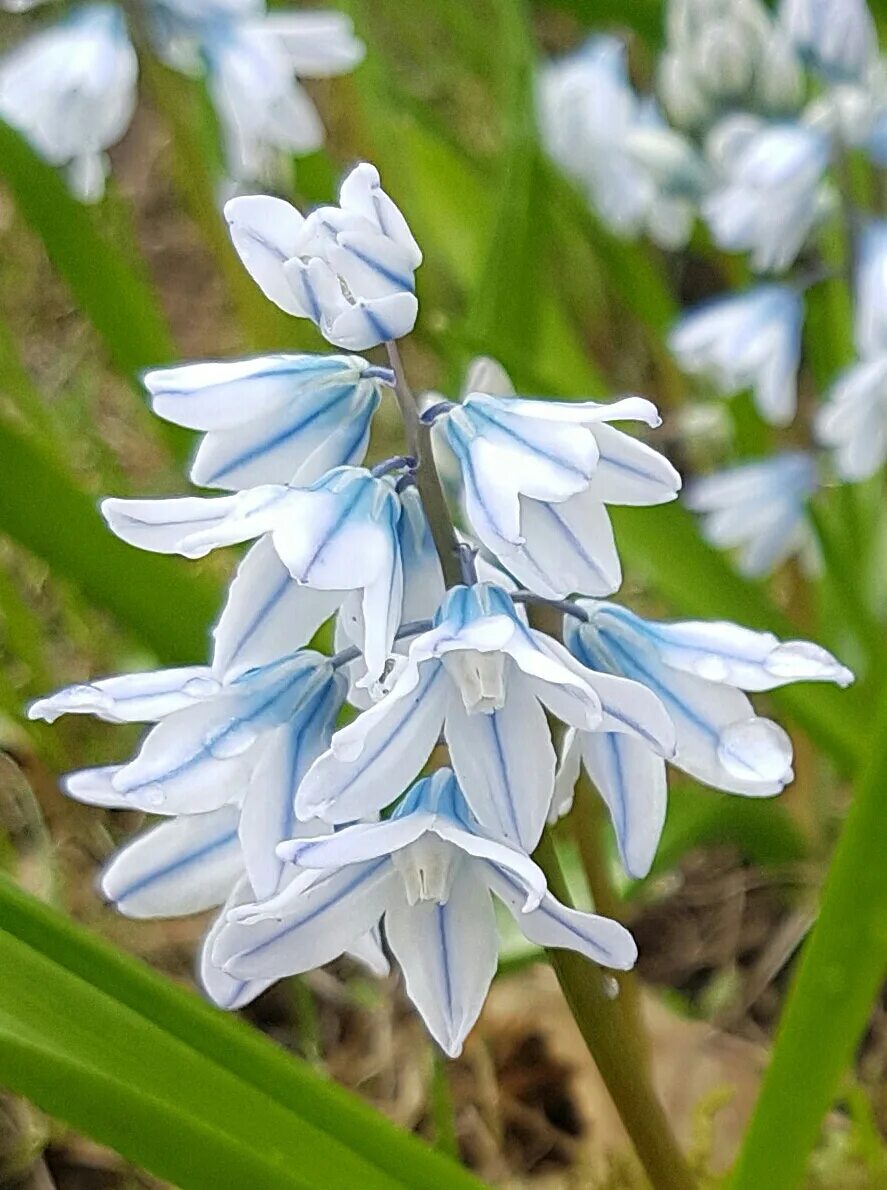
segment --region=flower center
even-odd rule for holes
[[[466,650],[452,652],[444,656],[443,662],[450,676],[459,688],[465,708],[468,713],[490,713],[503,708],[506,696],[505,673],[505,654],[500,651],[484,652]]]
[[[407,901],[411,907],[420,902],[435,902],[441,905],[446,904],[450,894],[457,855],[454,846],[432,834],[426,834],[413,843],[392,855],[392,862],[402,877]]]

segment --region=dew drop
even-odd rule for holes
[[[216,679],[209,677],[196,677],[187,681],[182,688],[182,693],[191,698],[198,699],[202,699],[210,697],[215,694],[220,690],[220,684]]]

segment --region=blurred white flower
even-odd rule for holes
[[[628,82],[623,44],[616,37],[594,37],[575,53],[544,65],[537,86],[541,136],[552,159],[580,186],[603,223],[616,234],[631,237],[646,232],[663,247],[678,248],[687,243],[705,175],[701,160],[690,142],[665,124],[652,101],[639,99]]]
[[[667,44],[658,64],[658,90],[668,114],[678,126],[701,130],[729,110],[749,110],[772,116],[789,114],[799,107],[804,91],[802,71],[788,38],[773,21],[767,9],[756,0],[669,0],[666,12]]]
[[[28,38],[0,61],[0,116],[24,135],[38,153],[55,166],[64,167],[71,190],[80,199],[89,203],[103,197],[107,168],[106,150],[122,138],[136,109],[138,64],[121,11],[110,4],[95,4],[78,9],[61,22]]]
[[[756,577],[766,575],[793,554],[814,555],[814,534],[806,515],[806,503],[818,486],[815,460],[809,453],[798,451],[785,451],[767,459],[744,463],[690,482],[685,493],[685,505],[702,515],[704,535],[718,548],[739,550],[738,567],[747,575]]]
[[[669,336],[669,346],[685,371],[710,377],[721,393],[730,396],[748,387],[753,390],[756,404],[763,418],[774,425],[788,425],[794,418],[797,401],[797,371],[800,363],[803,302],[800,294],[793,286],[770,284],[755,287],[745,292],[716,299],[683,316]]]
[[[402,337],[413,329],[418,311],[414,274],[423,257],[401,212],[381,188],[378,171],[364,162],[354,167],[341,184],[339,207],[320,207],[305,217],[284,200],[260,195],[231,199],[224,208],[232,239],[244,265],[267,297],[288,313],[313,320],[330,343],[355,351]]]
[[[872,476],[887,459],[887,221],[873,220],[863,227],[859,236],[855,291],[855,338],[860,360],[843,371],[830,388],[826,402],[819,411],[816,420],[816,433],[819,443],[830,449],[837,474],[845,481],[856,482]]]
[[[792,744],[779,725],[758,716],[743,691],[768,691],[795,681],[825,681],[847,686],[854,675],[825,650],[807,641],[780,642],[775,636],[723,622],[664,623],[646,620],[615,604],[581,599],[578,604],[588,617],[586,623],[570,616],[564,618],[564,643],[583,666],[626,677],[649,687],[660,698],[676,728],[676,750],[669,762],[706,784],[726,791],[756,797],[777,795],[792,778]],[[639,739],[624,733],[578,732],[567,737],[562,769],[573,777],[579,756],[609,809],[623,862],[629,874],[639,879],[648,872],[660,839],[666,811],[666,761]]]
[[[778,17],[781,27],[807,63],[831,79],[838,80],[861,78],[878,54],[877,32],[865,0],[781,0]]]
[[[731,251],[750,252],[752,266],[757,272],[784,271],[793,263],[816,222],[824,212],[827,194],[822,185],[830,154],[829,140],[822,132],[799,123],[770,124],[742,115],[727,118],[713,129],[706,144],[719,178],[701,207],[718,247]]]

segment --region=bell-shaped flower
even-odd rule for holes
[[[660,703],[650,692],[630,682],[581,670],[559,644],[523,624],[506,592],[492,583],[450,589],[431,630],[413,638],[405,659],[395,666],[389,693],[334,735],[330,749],[314,764],[297,791],[297,814],[339,823],[368,816],[393,801],[421,771],[443,731],[454,769],[473,813],[484,828],[529,852],[537,845],[548,812],[554,787],[555,756],[544,708],[568,724],[590,730],[628,731],[639,735],[664,755],[673,748],[673,729]]]
[[[755,111],[770,115],[787,114],[798,108],[804,96],[804,82],[800,64],[784,31],[775,25],[766,7],[757,0],[670,0],[666,8],[666,46],[657,66],[658,91],[670,117],[678,126],[701,131],[727,109]]]
[[[792,745],[786,733],[772,721],[757,716],[744,691],[768,691],[795,681],[825,681],[847,686],[854,676],[823,648],[805,641],[780,642],[772,633],[754,631],[726,622],[689,621],[673,623],[649,621],[616,604],[579,600],[588,622],[565,616],[564,640],[571,653],[586,667],[629,678],[648,687],[661,700],[674,724],[677,744],[670,762],[709,786],[750,797],[778,794],[792,778]],[[577,732],[565,740],[567,771],[580,758],[611,814],[623,863],[630,876],[643,877],[650,868],[665,821],[667,791],[665,761],[641,739],[624,733]]]
[[[713,131],[707,144],[720,178],[701,205],[716,244],[727,251],[750,252],[753,270],[760,272],[782,272],[793,263],[813,227],[826,208],[828,193],[822,185],[830,154],[829,140],[822,132],[799,123],[765,123],[743,114],[725,118]]]
[[[730,396],[746,388],[752,388],[756,405],[763,418],[774,425],[788,425],[794,418],[797,402],[797,373],[800,361],[803,302],[799,292],[790,285],[766,284],[710,302],[683,316],[671,332],[668,344],[684,371],[709,377],[721,393]]]
[[[219,932],[212,959],[236,978],[269,980],[305,971],[334,959],[383,918],[386,939],[403,972],[408,993],[435,1039],[450,1056],[457,1056],[482,1007],[497,966],[498,940],[491,893],[504,903],[528,939],[542,946],[570,948],[605,966],[622,970],[633,967],[637,950],[629,932],[613,920],[563,907],[547,890],[543,873],[528,856],[482,828],[470,814],[451,770],[443,769],[416,784],[387,821],[350,826],[316,843],[296,839],[278,849],[300,872],[280,894],[261,904],[245,905],[231,912],[231,922]]]
[[[680,477],[663,455],[606,423],[619,419],[633,419],[654,427],[661,422],[653,404],[638,397],[628,397],[611,403],[542,401],[472,392],[458,405],[451,406],[435,423],[435,433],[442,433],[458,461],[464,492],[465,511],[474,534],[520,582],[545,597],[561,598],[573,592],[600,595],[612,593],[621,583],[621,568],[606,504],[651,505],[673,500],[680,487]]]
[[[93,4],[75,10],[69,17],[25,40],[0,62],[0,117],[21,132],[45,161],[65,169],[70,188],[77,197],[86,202],[96,201],[103,196],[107,167],[106,150],[120,140],[130,123],[136,106],[138,62],[120,9],[109,4]]]
[[[274,895],[294,874],[275,852],[278,844],[292,836],[311,837],[329,831],[322,823],[299,823],[294,812],[295,789],[312,762],[328,746],[344,692],[344,682],[319,655],[305,653],[223,685],[206,666],[124,675],[70,688],[32,705],[29,716],[52,721],[63,713],[91,713],[113,722],[157,722],[138,757],[130,764],[71,773],[66,785],[72,796],[110,808],[130,809],[135,804],[167,818],[133,838],[109,863],[101,878],[101,891],[126,917],[143,918],[182,916],[225,905],[205,941],[200,962],[201,977],[208,994],[225,1008],[241,1007],[267,986],[267,982],[234,980],[212,967],[208,954],[229,910],[243,901]],[[387,966],[376,941],[367,936],[352,950],[377,973]],[[154,772],[164,767],[152,792],[138,786],[127,792],[114,785],[130,786],[129,771],[147,766]],[[200,787],[203,781],[215,784],[212,789]],[[189,781],[195,797],[186,794]]]
[[[237,491],[267,483],[311,484],[335,467],[363,462],[373,418],[390,373],[356,356],[277,354],[239,360],[202,362],[149,371],[143,378],[155,413],[171,422],[205,432],[190,473],[194,484]]]
[[[338,207],[321,207],[304,217],[286,201],[261,195],[231,199],[224,207],[234,245],[250,274],[268,298],[290,314],[311,319],[331,343],[352,350],[360,350],[401,337],[413,329],[418,310],[413,276],[423,257],[401,212],[382,189],[376,168],[368,163],[359,163],[341,183]]]
[[[191,558],[202,557],[216,547],[236,543],[269,534],[274,551],[296,582],[328,597],[310,601],[311,615],[328,608],[317,623],[323,622],[341,603],[348,591],[360,591],[367,631],[365,658],[371,680],[380,676],[400,622],[403,576],[397,531],[401,505],[391,482],[360,468],[342,467],[329,472],[308,488],[269,484],[224,497],[209,499],[194,497],[160,500],[105,500],[101,508],[110,527],[123,541],[159,553],[178,553]],[[256,593],[255,618],[264,619],[262,597],[270,599],[281,584],[280,569],[269,565],[269,551],[263,550],[242,581],[236,612],[230,613],[225,650],[236,647],[232,637],[251,635],[245,598],[252,589]],[[257,622],[253,627],[267,637],[272,625]],[[277,617],[289,605],[284,597]],[[293,631],[302,632],[301,616]]]
[[[537,91],[541,136],[552,159],[579,185],[604,225],[618,236],[633,237],[647,231],[656,242],[669,249],[683,246],[689,237],[695,211],[694,200],[699,196],[704,178],[703,165],[692,145],[682,135],[667,127],[650,102],[639,99],[628,81],[624,46],[618,38],[597,35],[576,52],[545,65],[538,78]]]
[[[878,39],[873,19],[864,0],[782,0],[779,9],[779,20],[781,27],[807,63],[830,80],[861,79],[878,53]]]
[[[855,339],[858,354],[867,360],[887,354],[887,220],[870,220],[862,226],[857,235],[857,255],[854,292],[855,315],[854,319]]]
[[[711,544],[723,549],[739,549],[738,564],[743,573],[755,577],[768,574],[789,557],[798,553],[810,560],[816,556],[814,535],[806,515],[806,503],[819,484],[815,460],[810,454],[800,451],[785,451],[764,460],[744,463],[695,480],[686,489],[685,504],[703,517],[703,533]]]

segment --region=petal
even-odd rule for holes
[[[300,213],[289,203],[280,199],[263,195],[233,198],[225,204],[224,212],[234,246],[244,265],[265,296],[286,312],[301,317],[309,317],[309,312],[297,299],[283,271],[284,263],[296,254],[304,220]]]
[[[601,965],[620,970],[627,970],[633,967],[637,957],[637,948],[631,935],[621,924],[609,918],[565,907],[547,892],[539,908],[528,913],[523,912],[523,891],[513,878],[490,863],[487,867],[488,884],[510,911],[525,937],[540,946],[574,950]]]
[[[382,947],[380,931],[378,925],[350,944],[347,953],[377,978],[385,978],[390,972],[390,965],[387,957]]]
[[[127,798],[129,805],[151,812],[195,814],[213,810],[240,794],[250,767],[244,754],[258,737],[245,718],[242,700],[231,697],[221,705],[219,700],[189,708],[163,721],[149,732],[137,757],[120,769],[113,779],[114,787]]]
[[[378,923],[390,900],[393,885],[400,879],[387,859],[380,860],[336,871],[280,905],[281,919],[260,919],[243,925],[235,919],[220,936],[213,957],[230,974],[242,977],[277,979],[321,966],[342,954]]]
[[[336,716],[342,701],[342,682],[329,682],[299,706],[291,721],[282,725],[263,739],[258,760],[250,777],[242,805],[239,830],[247,872],[256,897],[261,900],[271,896],[280,888],[284,864],[275,848],[293,835],[308,836],[321,832],[321,823],[298,823],[295,812],[295,795],[301,781],[313,762],[328,747]]]
[[[489,860],[512,874],[524,887],[526,894],[525,912],[537,908],[547,888],[545,875],[529,856],[523,852],[480,833],[475,829],[470,829],[445,815],[438,815],[432,828],[439,837],[452,843],[469,856],[479,859]]]
[[[292,69],[299,78],[326,78],[344,74],[354,68],[364,57],[366,46],[354,35],[352,21],[342,13],[330,11],[279,12],[262,13],[261,27],[265,33],[278,39],[285,49]]]
[[[581,728],[593,730],[600,726],[603,710],[599,696],[591,683],[591,677],[563,646],[543,633],[526,628],[514,634],[504,647],[520,669],[531,681],[531,688],[538,699],[562,722]]]
[[[188,497],[158,500],[129,500],[113,498],[102,501],[101,511],[109,527],[119,538],[139,548],[161,553],[182,553],[182,541],[192,534],[218,526],[235,507],[236,496],[209,500],[199,497]]]
[[[382,297],[366,300],[362,299],[353,305],[345,303],[336,312],[327,324],[322,327],[324,335],[332,344],[351,350],[362,350],[404,337],[413,330],[418,314],[418,302],[413,292],[403,291]]]
[[[609,732],[588,732],[581,736],[581,755],[587,771],[607,806],[612,820],[622,861],[627,873],[635,879],[642,879],[649,871],[663,830],[667,806],[667,782],[665,762],[642,741],[624,734]]]
[[[465,863],[456,874],[449,899],[444,906],[428,901],[409,906],[402,895],[393,899],[385,915],[385,931],[390,946],[404,974],[407,993],[421,1014],[430,1032],[450,1057],[459,1056],[465,1038],[475,1023],[483,1005],[497,966],[498,940],[491,897],[472,865]]]
[[[203,943],[199,957],[198,974],[199,981],[209,998],[221,1008],[231,1011],[244,1007],[269,986],[272,980],[241,980],[229,975],[213,962],[212,957],[220,935],[228,926],[228,912],[248,900],[253,893],[245,876],[233,890],[224,907],[213,923]]]
[[[662,424],[656,406],[644,398],[629,396],[605,403],[572,401],[564,402],[547,400],[541,401],[520,397],[499,399],[500,405],[510,413],[519,417],[544,419],[550,422],[583,425],[594,425],[597,434],[597,423],[619,420],[636,420],[644,422],[653,429]]]
[[[211,813],[177,817],[140,834],[116,855],[102,875],[101,891],[123,915],[134,918],[171,917],[201,912],[224,902],[243,871],[243,863],[237,833],[238,811],[236,807],[225,806]]]
[[[526,543],[511,553],[500,552],[499,557],[508,570],[531,590],[549,598],[563,598],[573,593],[602,596],[614,592],[622,582],[621,566],[610,521],[605,507],[589,489],[560,504],[546,504],[521,498],[521,527]]]
[[[553,791],[556,758],[546,717],[528,682],[515,671],[508,675],[505,707],[491,713],[466,714],[459,697],[452,696],[447,709],[445,733],[453,767],[468,804],[481,825],[496,836],[528,852],[536,847],[546,820]]]
[[[556,772],[554,793],[548,817],[548,822],[551,826],[571,811],[574,801],[576,784],[580,775],[581,761],[581,733],[570,726],[564,733],[560,748],[558,767]]]
[[[618,505],[650,506],[672,501],[682,486],[680,475],[664,456],[631,436],[606,425],[596,425],[594,431],[600,452],[598,465],[591,480],[590,491],[597,500]]]
[[[228,430],[261,419],[294,403],[303,404],[317,392],[337,391],[343,386],[351,390],[358,382],[364,361],[354,357],[281,353],[227,361],[205,361],[149,371],[143,377],[143,383],[152,397],[152,408],[157,415],[177,424],[199,430]]]
[[[111,765],[75,771],[64,777],[63,787],[66,794],[75,800],[88,804],[111,809],[132,809],[132,804],[128,797],[117,790],[112,782],[125,766]]]
[[[214,629],[213,671],[218,677],[229,680],[239,673],[263,666],[306,645],[321,625],[332,616],[344,596],[339,591],[318,591],[296,583],[280,560],[270,537],[257,542],[244,557],[231,584],[224,610]]]
[[[334,735],[330,750],[318,759],[307,774],[298,791],[296,805],[300,818],[318,816],[332,822],[347,822],[363,817],[391,803],[415,778],[433,750],[441,730],[450,683],[441,664],[429,663],[422,666],[415,685],[408,689],[409,681],[402,684]]]
[[[376,822],[353,824],[320,839],[291,839],[277,847],[278,855],[287,862],[303,868],[318,869],[334,869],[391,855],[417,839],[428,830],[433,820],[432,813],[414,812],[403,816]]]
[[[50,724],[63,714],[92,714],[103,720],[114,723],[158,721],[175,712],[216,694],[220,687],[207,666],[192,666],[180,668],[121,675],[69,687],[32,704],[28,711],[29,719],[42,719]]]
[[[378,171],[371,163],[361,162],[354,167],[341,183],[339,195],[341,207],[344,211],[361,215],[374,225],[385,235],[410,252],[413,267],[417,268],[422,262],[422,254],[404,217],[397,206],[381,187]]]

